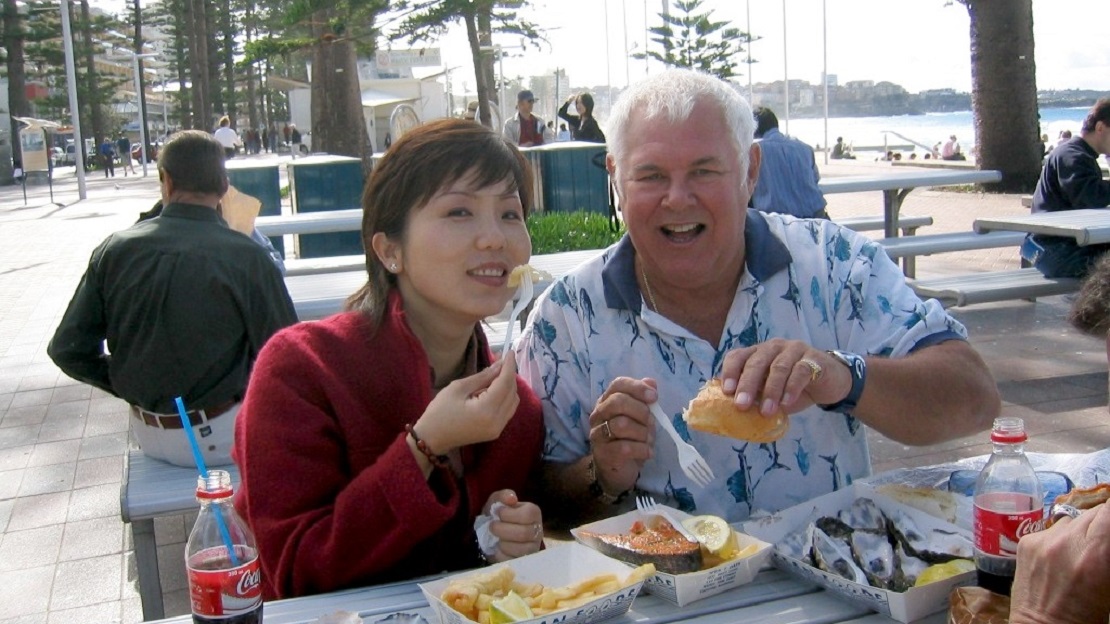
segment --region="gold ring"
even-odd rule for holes
[[[604,431],[607,439],[612,439],[611,429],[610,428],[609,421],[607,420],[603,422]]]
[[[823,369],[819,363],[807,358],[800,359],[799,363],[807,366],[810,370],[810,382],[812,383],[821,379],[823,375]]]

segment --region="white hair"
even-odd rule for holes
[[[727,127],[723,130],[733,139],[742,171],[746,173],[755,125],[751,106],[734,85],[713,76],[686,69],[669,69],[663,72],[652,75],[632,85],[622,93],[610,112],[606,130],[608,150],[618,165],[625,153],[626,135],[633,119],[655,120],[673,123],[689,119],[697,102],[708,101],[722,112]]]

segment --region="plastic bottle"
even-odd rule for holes
[[[974,496],[974,519],[975,555],[979,586],[1000,594],[1009,595],[1015,572],[1017,543],[1022,536],[1040,529],[1043,515],[1043,504],[1040,482],[1024,451],[1024,444],[1027,439],[1022,418],[1007,417],[995,419],[991,435],[994,451],[977,479]]]
[[[249,528],[236,512],[232,503],[233,490],[229,472],[221,470],[211,470],[206,477],[198,477],[196,497],[202,507],[187,542],[185,554],[194,624],[256,624],[263,622],[263,606],[261,592],[261,574],[255,539]]]

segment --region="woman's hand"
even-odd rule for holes
[[[494,520],[490,525],[490,532],[499,539],[497,550],[489,559],[494,562],[501,562],[537,552],[542,547],[543,535],[542,513],[538,506],[529,502],[521,502],[514,491],[506,489],[495,492],[488,499],[483,509],[483,513],[488,514],[493,502],[500,502],[505,505],[499,512],[500,520]]]
[[[442,455],[462,446],[489,441],[497,438],[516,412],[520,399],[517,391],[515,354],[511,350],[508,355],[486,369],[471,376],[453,381],[439,392],[414,426],[416,433],[435,454]]]

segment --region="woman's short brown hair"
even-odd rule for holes
[[[389,290],[396,285],[396,277],[388,271],[373,251],[372,238],[379,231],[395,241],[402,238],[411,213],[424,206],[442,189],[472,174],[475,187],[482,188],[511,179],[527,217],[532,201],[532,177],[529,165],[519,150],[499,133],[473,121],[445,118],[418,126],[393,143],[376,165],[365,187],[362,199],[363,215],[362,240],[366,255],[368,283],[347,300],[346,308],[366,313],[378,326],[383,313]]]

